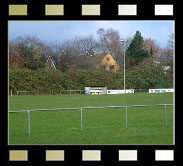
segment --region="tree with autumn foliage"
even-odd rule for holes
[[[24,67],[33,70],[34,70],[46,67],[45,66],[47,56],[48,56],[46,52],[47,52],[46,44],[45,44],[35,37],[25,36],[27,37],[18,37],[15,41],[9,42],[9,50],[10,48],[9,54],[10,60],[9,58],[10,66],[11,67]]]
[[[144,40],[143,49],[148,51],[148,56],[147,58],[143,58],[145,59],[138,65],[139,67],[148,68],[156,66],[157,67],[159,59],[159,55],[161,54],[162,50],[157,43],[156,40],[154,40],[149,38]]]
[[[24,61],[23,56],[24,56],[20,51],[20,49],[15,46],[10,43],[12,42],[9,42],[9,65],[12,67],[16,68],[20,68],[24,67]]]

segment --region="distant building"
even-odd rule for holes
[[[170,71],[171,67],[172,66],[162,66],[163,70],[164,70],[164,74],[166,74],[169,69]]]
[[[155,66],[156,65],[160,65],[160,61],[156,61],[158,60],[154,61]]]
[[[161,66],[163,70],[165,75],[167,72],[167,71],[171,69],[171,66],[165,66],[160,64],[162,63],[159,61],[154,61],[154,63],[157,67],[157,65],[162,65]]]
[[[112,56],[109,54],[107,54],[103,59],[101,65],[104,70],[109,71],[118,71],[119,70],[119,66]]]

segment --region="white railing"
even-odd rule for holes
[[[17,91],[17,95],[18,97],[19,93],[25,93],[23,94],[32,93],[40,93],[42,91]],[[12,96],[12,95],[11,94],[11,96]]]
[[[72,94],[72,92],[79,92],[80,94],[84,93],[85,90],[60,90],[60,94],[62,94],[62,92],[67,92],[68,93],[69,91],[69,94]]]
[[[13,111],[9,111],[9,113],[18,113],[27,112],[28,114],[28,134],[30,137],[30,112],[41,111],[51,111],[68,110],[80,110],[80,129],[82,132],[83,128],[82,117],[82,113],[83,109],[98,109],[115,108],[125,108],[126,112],[126,128],[128,128],[128,107],[147,107],[160,106],[164,106],[165,116],[165,126],[167,126],[167,108],[165,107],[169,106],[173,106],[175,104],[156,104],[152,105],[136,105],[120,106],[112,106],[96,107],[86,107],[70,108],[64,108],[48,109],[41,109],[25,110]]]
[[[47,93],[45,94],[50,94],[51,95],[55,93],[57,94],[61,94],[60,95],[64,92],[67,94],[71,94],[75,93],[84,94],[84,91],[86,90],[60,90],[56,91],[52,90],[48,91],[37,90],[33,91],[16,91],[16,93],[17,97],[20,93],[27,94],[34,94],[32,93],[37,94],[35,93],[39,94],[43,93],[43,94]],[[13,92],[12,89],[10,94],[12,97],[13,93]]]

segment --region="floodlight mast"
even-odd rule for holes
[[[124,70],[124,93],[126,93],[125,82],[125,74],[126,76],[125,71],[125,42],[129,41],[127,40],[121,40],[121,41],[123,44],[124,58],[124,66],[123,64]]]

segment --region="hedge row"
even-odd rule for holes
[[[43,91],[58,90],[66,90],[70,89],[79,90],[83,90],[85,86],[107,86],[108,89],[123,89],[123,72],[111,72],[95,70],[69,70],[66,72],[62,72],[58,70],[49,69],[45,69],[37,70],[33,71],[28,69],[14,68],[10,68],[9,73],[9,88],[13,90],[14,92],[18,90],[39,90]],[[173,82],[168,81],[164,73],[161,69],[157,68],[146,68],[148,69],[134,68],[136,69],[126,70],[126,89],[138,89],[161,88],[173,88]]]

